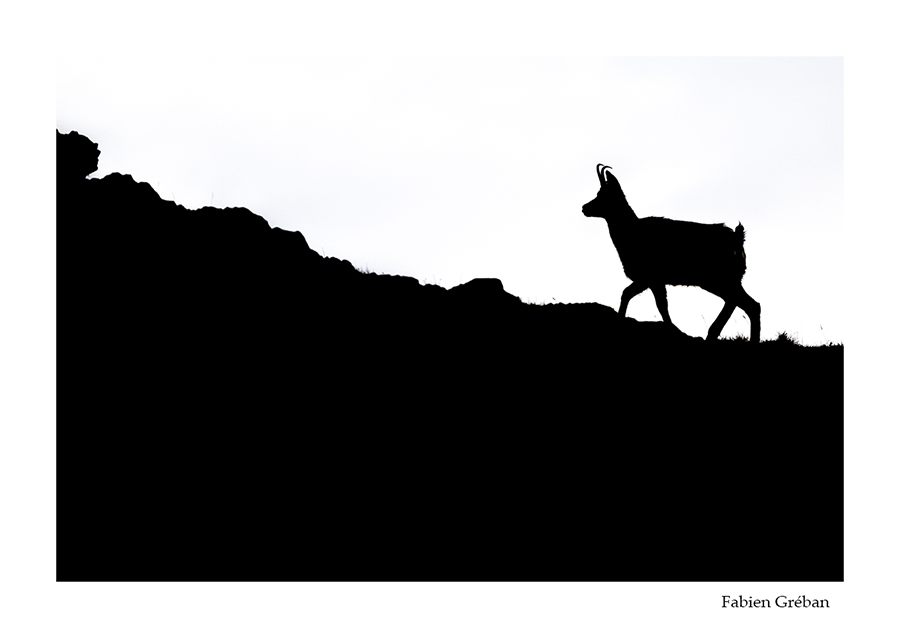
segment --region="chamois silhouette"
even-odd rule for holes
[[[760,339],[760,304],[750,297],[740,284],[746,271],[746,255],[743,248],[745,236],[744,229],[740,222],[734,231],[722,224],[703,224],[658,217],[638,218],[628,202],[616,177],[609,172],[611,167],[599,163],[596,169],[601,186],[596,198],[584,205],[582,211],[585,216],[606,218],[610,235],[619,255],[625,274],[632,282],[622,293],[619,315],[624,316],[630,299],[650,287],[664,323],[672,324],[667,307],[666,285],[680,285],[697,286],[723,299],[726,304],[709,329],[706,340],[716,340],[736,307],[744,309],[751,321],[751,342],[758,343]]]

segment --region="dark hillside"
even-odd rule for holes
[[[263,218],[244,208],[187,210],[124,174],[87,179],[97,167],[97,146],[77,133],[58,135],[58,580],[842,580],[843,348],[806,348],[786,341],[705,343],[665,326],[623,318],[599,304],[528,305],[508,293],[497,279],[477,279],[449,290],[404,277],[360,273],[349,262],[313,252],[301,233],[272,228]]]

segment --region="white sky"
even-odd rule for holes
[[[151,184],[163,196],[193,209],[206,205],[247,207],[276,226],[303,232],[313,249],[377,272],[401,274],[450,287],[477,277],[500,277],[508,291],[529,302],[599,302],[615,308],[627,283],[603,220],[585,219],[579,209],[598,191],[595,163],[611,164],[637,214],[746,227],[748,264],[744,287],[762,306],[763,339],[785,331],[808,343],[843,340],[842,300],[832,291],[843,266],[837,257],[843,210],[843,60],[839,57],[725,57],[607,58],[579,57],[65,57],[58,59],[57,126],[63,132],[78,130],[101,145],[99,176],[121,171]],[[723,303],[697,288],[669,288],[670,313],[681,330],[702,337]],[[652,295],[647,291],[631,302],[628,315],[645,320],[659,319]],[[749,333],[747,317],[738,309],[722,334]]]

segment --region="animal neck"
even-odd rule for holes
[[[638,219],[632,208],[627,203],[623,203],[623,205],[616,210],[614,214],[607,214],[607,220],[611,233],[614,228],[618,231],[628,232],[638,220]]]
[[[610,236],[621,257],[623,249],[631,244],[629,237],[635,229],[638,219],[633,210],[626,204],[614,215],[608,215],[607,220]]]

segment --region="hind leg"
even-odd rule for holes
[[[760,304],[748,295],[740,284],[726,293],[718,291],[713,293],[723,298],[725,302],[723,309],[710,328],[708,333],[707,340],[716,340],[737,306],[749,315],[751,326],[750,342],[759,343],[760,339],[760,321],[761,309]]]
[[[733,313],[737,304],[726,298],[724,307],[708,330],[707,341],[712,341],[717,339],[725,325]]]
[[[736,298],[736,302],[739,307],[746,312],[750,320],[751,326],[750,342],[759,343],[760,339],[761,321],[761,305],[749,296],[740,285]]]

